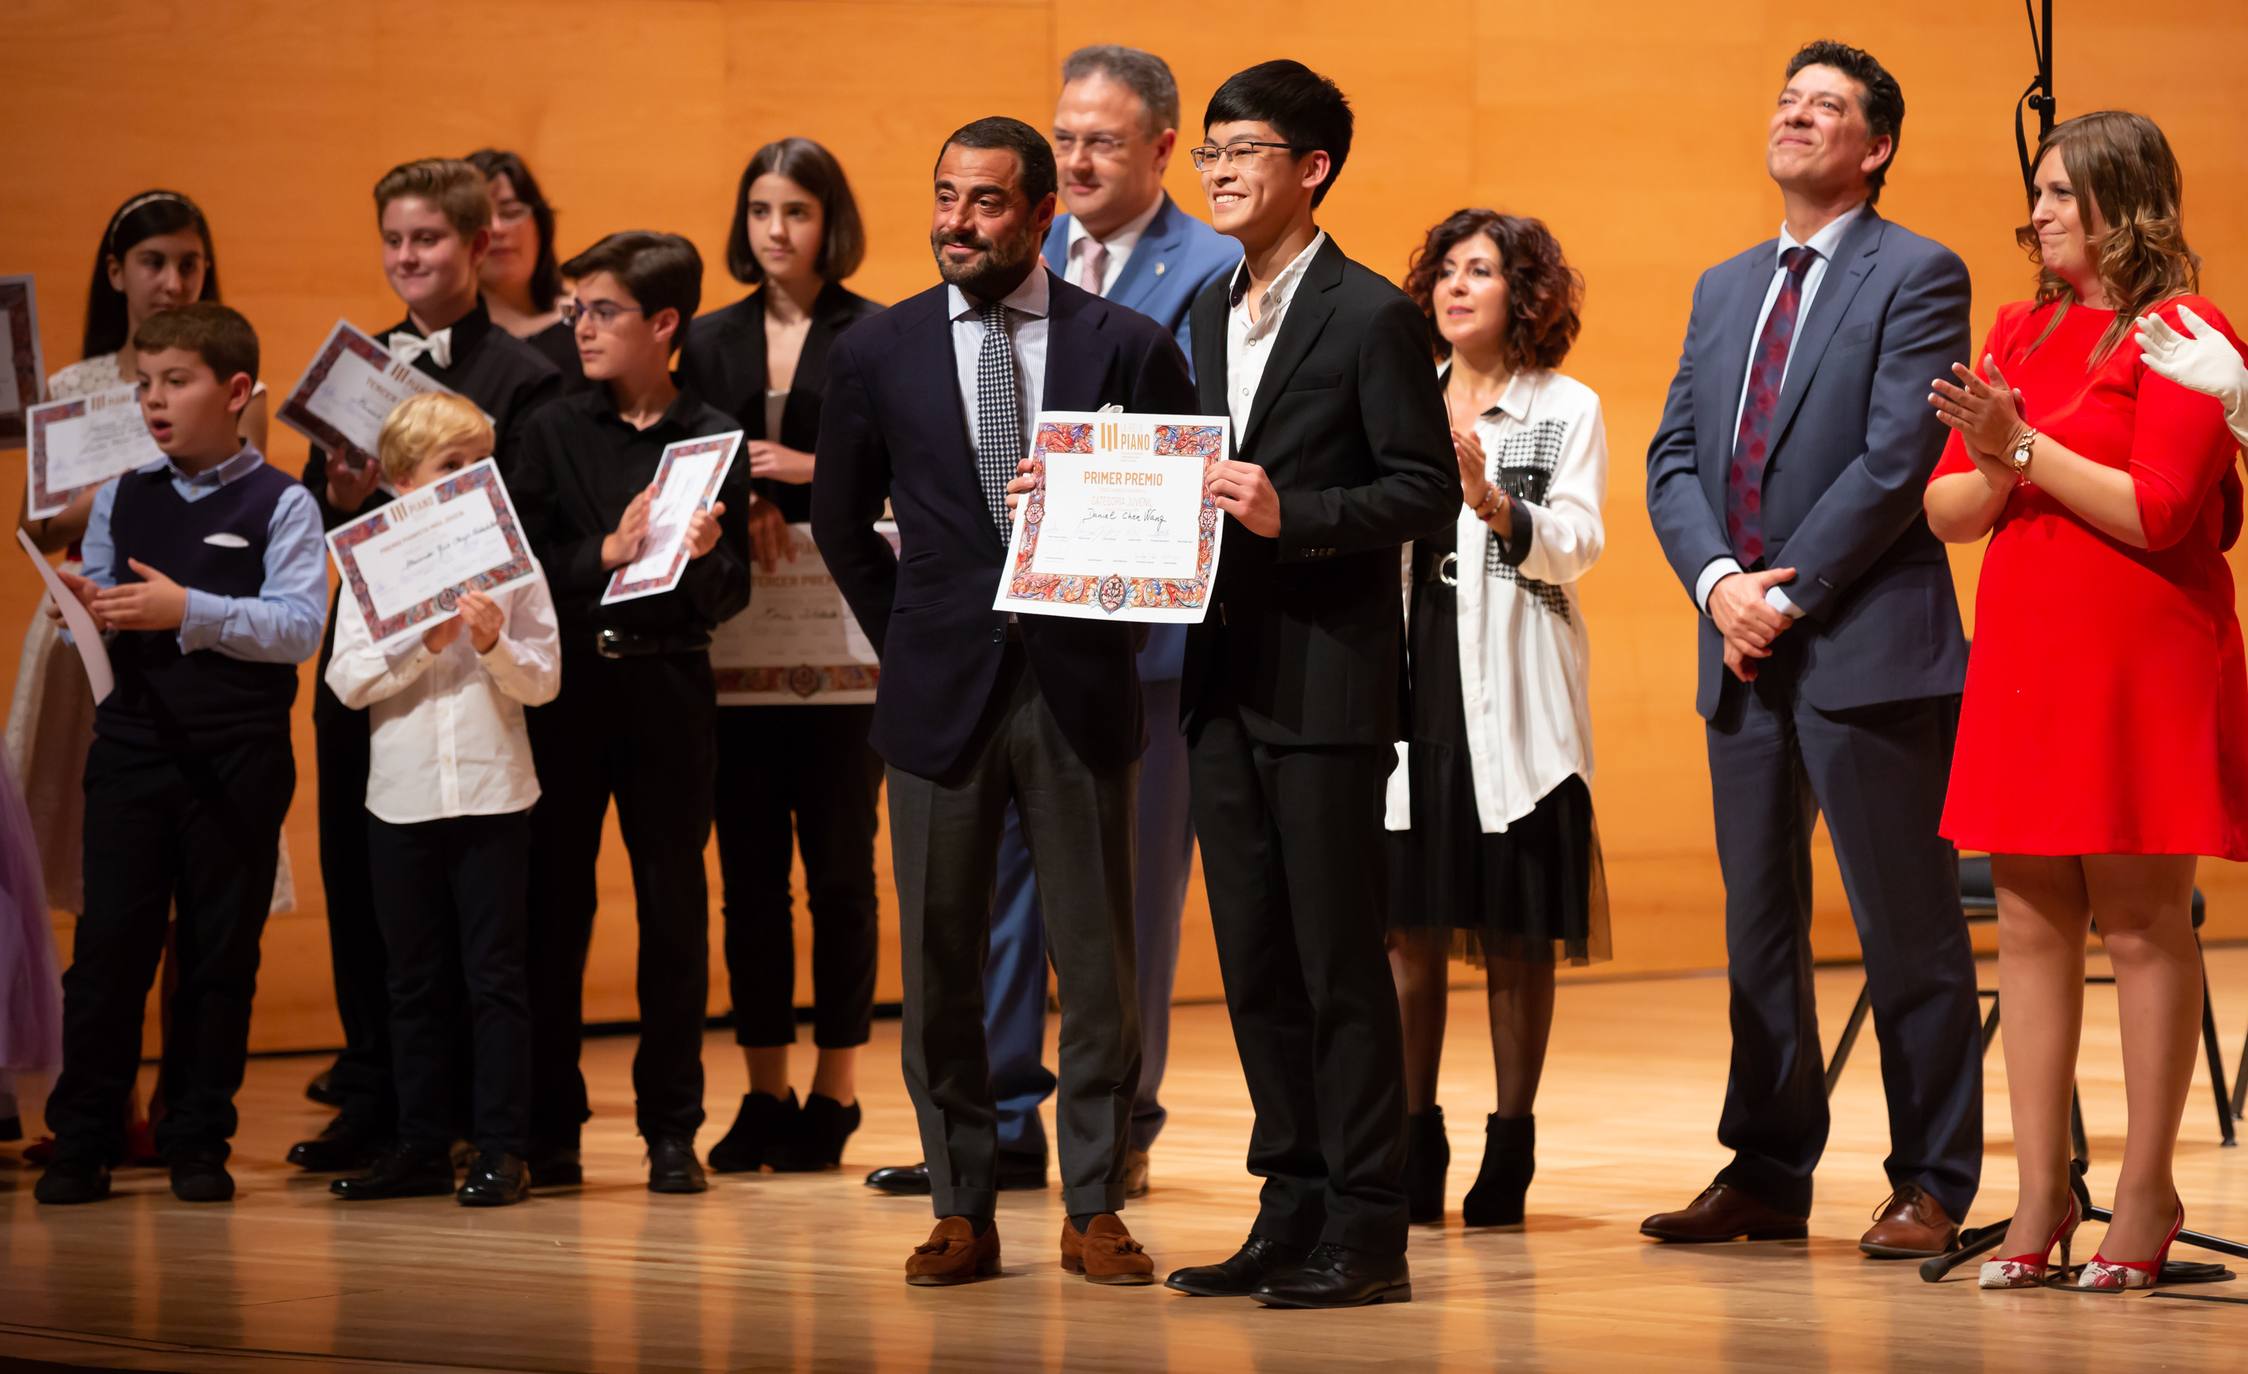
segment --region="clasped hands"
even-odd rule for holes
[[[1252,533],[1267,538],[1277,538],[1281,528],[1281,516],[1277,493],[1264,469],[1256,464],[1225,460],[1209,465],[1205,472],[1205,491],[1219,507]],[[1038,489],[1044,477],[1039,459],[1027,456],[1018,463],[1018,475],[1006,488],[1007,509],[1012,516],[1021,497]]]
[[[656,489],[652,484],[633,498],[624,512],[616,529],[602,540],[601,564],[606,570],[625,566],[640,556],[650,531],[650,514]],[[701,558],[715,547],[721,532],[719,520],[727,507],[720,501],[692,514],[689,519],[686,540],[690,558]]]
[[[183,624],[189,591],[159,571],[136,559],[127,559],[128,566],[143,581],[104,588],[84,576],[65,571],[57,572],[60,579],[84,606],[102,631],[156,631],[177,629]],[[62,623],[61,609],[50,600],[46,613],[55,623]]]

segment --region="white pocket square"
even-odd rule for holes
[[[203,542],[210,545],[227,548],[242,549],[249,547],[249,540],[239,535],[223,531],[207,535]]]

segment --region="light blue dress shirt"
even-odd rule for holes
[[[300,663],[317,653],[324,625],[327,594],[325,541],[316,504],[306,487],[292,482],[273,507],[263,556],[264,578],[257,597],[225,597],[189,587],[178,642],[182,653],[208,649],[245,662]],[[118,485],[114,480],[98,490],[81,544],[84,576],[102,588],[118,585],[117,554],[110,529]],[[263,454],[246,442],[237,454],[212,470],[191,475],[167,460],[139,469],[140,473],[168,472],[174,491],[185,501],[194,504],[265,465]]]

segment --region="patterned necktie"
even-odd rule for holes
[[[1077,262],[1077,275],[1073,284],[1092,294],[1101,295],[1109,253],[1104,244],[1087,237],[1077,241],[1074,251]]]
[[[1818,254],[1809,247],[1786,249],[1781,258],[1785,276],[1759,336],[1742,406],[1727,491],[1727,528],[1735,553],[1744,565],[1757,566],[1766,554],[1760,494],[1773,436],[1771,431],[1797,321],[1805,276]]]
[[[1016,475],[1024,451],[1018,375],[1004,304],[995,301],[980,308],[984,334],[977,361],[977,425],[976,429],[978,472],[983,490],[1003,543],[1007,540],[1010,526],[1006,503],[1006,488]]]

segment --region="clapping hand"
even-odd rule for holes
[[[2001,456],[2014,447],[2023,430],[2020,393],[2009,384],[1992,356],[1985,354],[1984,363],[1990,379],[1986,380],[1962,364],[1952,365],[1957,384],[1940,378],[1933,381],[1929,400],[1942,423],[1960,433],[1971,453],[1983,456]]]
[[[2188,332],[2183,334],[2155,314],[2144,315],[2136,321],[2143,358],[2150,370],[2182,386],[2220,399],[2230,417],[2248,418],[2248,364],[2221,331],[2198,316],[2191,308],[2180,305],[2179,315]]]
[[[617,528],[603,539],[601,551],[603,568],[609,569],[625,566],[637,558],[649,532],[650,514],[655,488],[653,483],[630,501],[621,518]]]
[[[699,558],[707,554],[716,546],[721,534],[719,519],[725,512],[725,504],[720,500],[707,508],[695,511],[688,521],[686,540],[690,558]]]
[[[358,511],[378,485],[382,471],[375,461],[355,462],[344,452],[331,451],[326,454],[324,472],[327,504],[336,511],[347,514]]]
[[[101,589],[95,592],[89,603],[98,623],[105,629],[157,631],[177,629],[183,623],[188,591],[163,573],[136,559],[128,558],[127,565],[144,580]]]

